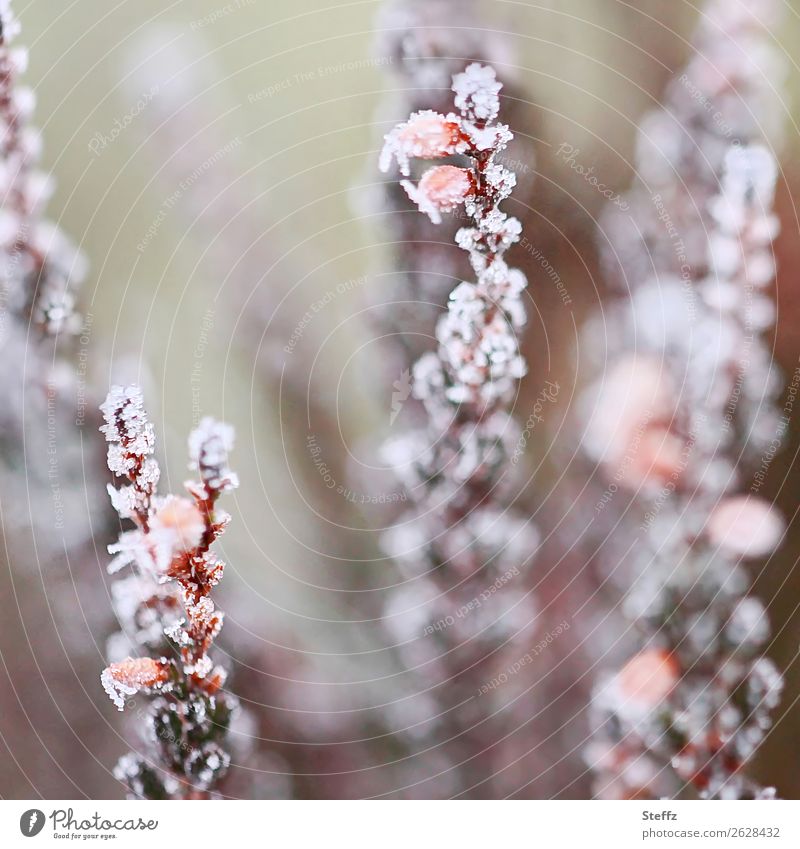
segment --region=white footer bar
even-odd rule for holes
[[[594,801],[532,802],[318,801],[121,802],[65,801],[0,801],[0,847],[53,844],[171,847],[198,846],[227,849],[346,846],[350,849],[417,849],[422,846],[454,849],[481,844],[502,849],[574,849],[625,849],[629,847],[698,847],[726,849],[733,847],[800,847],[800,803],[784,801],[758,802],[608,802]]]

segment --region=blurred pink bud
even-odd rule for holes
[[[161,542],[170,543],[174,552],[186,553],[196,548],[200,541],[205,528],[205,521],[196,504],[186,498],[170,496],[157,512],[151,523],[151,529],[153,533],[158,535]]]
[[[615,677],[620,695],[625,701],[642,708],[651,709],[661,703],[670,693],[678,681],[679,671],[676,661],[666,651],[657,649],[647,649],[632,657]]]
[[[782,537],[785,527],[783,518],[775,508],[763,499],[751,496],[744,495],[727,498],[721,501],[711,514],[706,527],[708,537],[712,544],[720,547],[734,554],[745,557],[760,557],[768,554],[776,548]]]
[[[584,445],[591,457],[607,466],[615,481],[634,488],[650,480],[662,483],[680,470],[684,445],[681,439],[670,432],[666,425],[672,418],[673,388],[661,362],[654,358],[630,355],[621,360],[602,378],[590,399],[592,407],[587,412],[590,417],[584,436]]]
[[[621,479],[627,486],[636,487],[649,482],[665,483],[670,480],[677,481],[683,471],[685,446],[684,441],[666,428],[661,426],[646,427],[637,438],[637,444],[630,446],[630,464],[625,466]]]
[[[472,175],[468,169],[446,165],[431,168],[423,176],[417,186],[407,181],[401,183],[411,199],[418,205],[419,209],[430,217],[433,223],[441,223],[441,212],[450,212],[465,201],[472,192],[474,185]]]

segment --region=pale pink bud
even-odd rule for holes
[[[663,426],[646,427],[630,446],[630,464],[623,467],[624,471],[621,479],[630,487],[637,487],[650,482],[665,484],[670,481],[674,483],[680,478],[685,464],[686,445],[682,439]]]
[[[124,696],[131,696],[143,689],[156,687],[168,681],[169,675],[169,664],[164,660],[156,660],[146,657],[141,658],[129,658],[118,663],[113,663],[101,673],[101,683],[111,699],[120,711],[124,709]]]
[[[598,383],[589,400],[591,406],[587,411],[589,419],[584,436],[584,447],[592,458],[605,464],[615,481],[622,482],[627,486],[637,487],[649,480],[663,481],[671,476],[681,463],[682,441],[667,431],[664,424],[672,418],[674,390],[662,363],[654,358],[632,355],[621,359]]]
[[[430,110],[413,113],[408,122],[399,125],[386,136],[379,163],[382,171],[388,171],[392,158],[396,158],[401,171],[405,176],[409,175],[409,162],[411,158],[434,159],[460,152],[464,146],[460,125],[456,115],[445,116]]]
[[[403,181],[402,184],[412,201],[416,203],[420,210],[428,215],[433,223],[441,223],[441,212],[450,212],[465,201],[472,192],[474,185],[472,175],[468,169],[446,165],[432,167],[422,177],[417,187],[408,181]]]
[[[200,511],[194,502],[186,498],[169,496],[163,505],[159,508],[151,522],[151,531],[158,537],[160,542],[170,545],[175,553],[186,553],[196,548],[200,541],[205,528],[205,521]]]
[[[621,698],[631,705],[648,710],[657,706],[671,693],[679,678],[678,665],[672,656],[664,650],[654,649],[647,649],[632,657],[617,674],[616,681]]]
[[[746,495],[724,498],[712,512],[706,527],[707,534],[712,544],[742,557],[760,557],[768,554],[776,548],[782,537],[785,527],[783,519],[776,509],[763,499]]]

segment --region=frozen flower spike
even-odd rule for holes
[[[19,85],[19,77],[26,69],[25,49],[11,49],[9,45],[19,32],[19,25],[8,0],[4,0],[0,5],[0,220],[0,276],[4,280],[6,307],[13,316],[26,324],[30,322],[46,335],[78,333],[81,322],[75,310],[74,291],[85,275],[85,261],[56,226],[42,217],[42,209],[51,192],[50,178],[37,168],[41,151],[37,135],[30,126],[35,103],[34,92]]]
[[[109,551],[117,555],[109,568],[110,572],[131,566],[135,573],[115,585],[114,603],[123,631],[112,643],[159,656],[128,657],[106,667],[100,681],[119,711],[124,709],[125,697],[141,692],[154,696],[149,709],[149,730],[143,735],[151,750],[147,759],[131,755],[121,761],[116,772],[134,795],[149,798],[195,798],[210,791],[222,778],[231,759],[222,747],[232,714],[237,708],[236,698],[220,690],[225,680],[225,670],[215,665],[209,653],[225,619],[209,595],[222,576],[224,566],[211,549],[230,518],[215,508],[220,494],[237,486],[236,476],[228,467],[228,454],[233,444],[233,428],[206,418],[189,438],[190,467],[199,473],[200,480],[186,483],[190,497],[157,496],[158,467],[153,457],[154,435],[138,387],[114,387],[102,407],[105,423],[101,429],[109,442],[109,467],[118,476],[125,476],[130,484],[119,490],[111,489],[112,502],[122,518],[132,520],[135,529],[123,532]]]
[[[772,554],[782,539],[785,521],[771,505],[755,494],[762,481],[737,494],[780,427],[771,351],[764,334],[774,327],[775,303],[768,291],[775,273],[772,243],[780,227],[773,209],[778,169],[772,153],[760,142],[767,78],[740,56],[770,57],[770,38],[756,18],[721,0],[709,0],[704,11],[694,60],[668,91],[669,122],[659,114],[646,117],[640,140],[657,138],[662,160],[649,143],[637,162],[648,183],[628,193],[638,236],[614,228],[610,238],[622,256],[634,297],[602,315],[604,355],[610,339],[618,361],[631,358],[623,346],[635,347],[644,369],[615,368],[605,389],[592,400],[599,410],[585,440],[586,452],[603,464],[608,483],[625,482],[645,517],[636,544],[620,571],[626,596],[620,605],[638,639],[658,648],[637,654],[611,680],[617,686],[598,686],[593,703],[596,740],[588,754],[600,795],[661,797],[693,792],[703,798],[738,799],[766,798],[775,794],[747,776],[747,766],[770,727],[782,686],[780,672],[761,654],[771,632],[765,607],[749,594],[752,583],[742,561]],[[682,271],[675,267],[676,243],[672,233],[680,233]],[[719,111],[706,116],[700,106],[712,100]],[[720,138],[721,128],[737,129],[733,138]],[[670,211],[667,228],[657,209]],[[669,168],[663,168],[664,151],[671,151]],[[689,87],[709,97],[691,99]],[[632,698],[631,688],[653,696]],[[623,516],[616,525],[616,535],[628,520]]]
[[[471,168],[440,164],[425,172],[416,186],[408,180],[401,183],[409,195],[434,223],[441,222],[441,214],[463,205],[472,225],[459,230],[456,243],[467,252],[478,279],[475,284],[463,283],[451,293],[447,313],[436,327],[440,358],[445,367],[446,397],[450,402],[494,405],[510,396],[515,381],[525,374],[525,363],[519,354],[516,333],[526,320],[521,296],[527,283],[522,272],[508,267],[502,258],[505,251],[519,239],[522,230],[519,221],[506,215],[499,207],[515,187],[515,176],[495,160],[512,138],[506,126],[489,124],[498,116],[500,86],[492,69],[474,63],[454,78],[455,103],[462,115],[419,112],[387,135],[380,166],[386,171],[393,155],[398,158],[402,173],[409,174],[410,158],[440,158],[456,152],[471,160]]]
[[[108,488],[113,505],[122,518],[132,518],[141,530],[146,531],[152,510],[152,499],[156,491],[160,475],[159,465],[152,455],[154,451],[154,433],[144,409],[141,391],[135,385],[125,388],[114,386],[101,407],[105,423],[100,429],[109,444],[107,453],[109,469],[118,477],[127,477],[131,484],[116,490],[109,484]],[[120,539],[121,548],[127,548]]]
[[[437,351],[423,354],[413,367],[413,393],[427,411],[427,427],[389,441],[383,454],[407,489],[413,508],[382,538],[382,547],[413,579],[414,590],[407,599],[399,593],[387,606],[386,621],[399,645],[411,646],[409,664],[433,676],[432,691],[447,680],[445,699],[471,705],[466,711],[441,707],[445,734],[455,742],[454,756],[470,763],[459,771],[465,794],[495,779],[495,742],[509,733],[510,717],[501,728],[488,698],[477,704],[474,695],[489,677],[489,658],[495,663],[498,644],[511,646],[517,660],[530,640],[536,617],[533,601],[513,581],[534,557],[538,542],[537,529],[502,504],[502,484],[520,431],[505,409],[527,368],[516,338],[526,319],[523,297],[527,282],[521,271],[508,267],[503,254],[520,238],[521,224],[499,208],[515,186],[515,177],[496,160],[512,136],[505,126],[492,124],[498,113],[500,87],[491,68],[474,64],[453,79],[459,114],[417,113],[389,134],[380,165],[385,170],[395,156],[404,175],[410,173],[411,159],[443,158],[457,152],[463,160],[435,165],[423,173],[418,183],[401,182],[409,196],[433,223],[441,222],[442,214],[462,206],[468,225],[459,231],[455,241],[468,255],[477,280],[457,283],[436,328]],[[486,613],[494,624],[484,628],[477,613],[458,626],[441,630],[435,623],[460,620],[456,612],[494,582],[498,589],[493,601],[514,614]],[[418,634],[407,631],[408,615],[397,616],[395,606],[413,609],[438,636],[421,648]]]

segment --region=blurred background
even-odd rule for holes
[[[430,301],[391,331],[382,317],[393,307],[396,236],[383,213],[377,160],[383,134],[405,116],[398,53],[404,3],[259,0],[94,3],[32,0],[16,6],[31,59],[25,81],[35,91],[45,167],[57,182],[49,213],[85,252],[91,267],[79,299],[85,328],[66,358],[76,369],[87,412],[74,437],[58,426],[67,525],[83,528],[76,547],[53,522],[54,500],[31,489],[26,472],[44,459],[46,438],[33,423],[26,452],[2,469],[3,578],[0,796],[104,798],[122,796],[110,768],[136,736],[99,687],[107,637],[114,629],[104,548],[119,530],[105,495],[104,449],[93,410],[111,382],[140,382],[156,429],[165,491],[178,491],[186,474],[186,433],[205,414],[233,423],[238,437],[233,463],[243,482],[226,506],[235,519],[220,546],[228,567],[219,598],[227,617],[221,645],[234,667],[233,685],[250,711],[238,734],[257,740],[256,753],[235,757],[228,795],[342,797],[427,795],[441,768],[418,745],[394,738],[392,717],[416,691],[381,623],[382,606],[399,576],[376,542],[395,515],[400,491],[377,451],[383,439],[414,420],[413,401],[393,415],[393,383],[404,376],[392,334],[406,334],[414,351],[433,348],[433,324],[445,301]],[[651,0],[484,0],[463,4],[465,19],[450,21],[455,45],[462,27],[486,45],[506,86],[503,117],[519,135],[513,165],[521,185],[510,204],[538,253],[517,246],[512,259],[530,276],[529,322],[523,348],[531,366],[515,406],[523,422],[546,380],[560,382],[559,398],[527,447],[516,506],[534,517],[546,540],[536,563],[545,596],[571,616],[581,604],[567,591],[598,555],[592,545],[563,554],[575,508],[563,471],[592,476],[578,461],[573,401],[585,378],[579,327],[605,303],[610,286],[599,271],[596,221],[606,199],[559,155],[565,144],[615,192],[629,185],[636,124],[685,61],[698,13],[695,3]],[[769,654],[787,676],[785,697],[754,770],[787,797],[800,797],[798,675],[800,572],[797,568],[798,423],[761,491],[777,500],[791,524],[786,544],[753,574],[775,627]],[[800,363],[797,194],[799,137],[794,117],[800,80],[800,3],[792,0],[772,38],[790,66],[778,108],[785,135],[780,157],[776,359],[788,376]],[[583,707],[595,664],[566,642],[553,657],[548,693],[531,700],[531,717],[571,692],[565,715],[544,719],[539,759],[514,779],[522,797],[584,797],[591,791],[579,751],[587,730]]]

